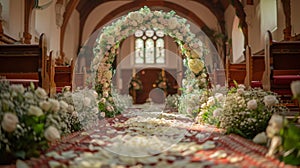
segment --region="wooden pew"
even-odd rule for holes
[[[228,86],[230,87],[234,86],[234,82],[232,81],[236,81],[239,84],[244,84],[246,75],[246,64],[244,63],[232,64],[230,61],[228,55],[226,58],[226,81],[228,82]]]
[[[257,54],[253,55],[251,51],[251,47],[250,46],[246,46],[246,74],[245,83],[246,87],[251,87],[249,86],[253,87],[251,88],[258,87],[262,88],[262,80],[265,69],[264,55],[260,54]]]
[[[82,72],[75,72],[74,81],[74,88],[82,88],[86,87],[87,77],[86,67],[83,67],[82,70]]]
[[[265,90],[269,90],[273,91],[277,93],[283,97],[286,97],[291,100],[291,93],[290,86],[291,82],[296,80],[300,80],[300,41],[286,41],[276,42],[272,40],[272,34],[268,31],[266,36],[265,61],[265,69],[263,84]]]
[[[18,84],[22,84],[28,86],[32,82],[37,86],[43,87],[43,86],[47,85],[45,79],[44,81],[45,75],[45,62],[46,58],[45,35],[41,34],[39,41],[39,44],[12,44],[0,45],[0,75],[11,83]]]
[[[54,75],[54,81],[56,89],[56,93],[62,92],[62,89],[67,86],[69,86],[72,91],[73,74],[73,71],[74,67],[73,60],[72,60],[70,65],[66,66],[60,65],[55,65],[54,70],[55,70]]]

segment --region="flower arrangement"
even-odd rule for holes
[[[165,91],[168,89],[169,85],[167,78],[164,76],[163,77],[163,72],[159,72],[158,79],[155,81],[154,86],[159,88]]]
[[[224,105],[225,99],[226,98],[222,93],[218,92],[214,93],[214,94],[209,90],[202,96],[202,100],[203,104],[202,102],[199,112],[200,111],[197,117],[196,121],[200,123],[202,123],[219,126],[220,122],[219,121],[219,117],[223,111],[223,109],[222,109]],[[203,99],[204,100],[206,101],[203,102]]]
[[[105,112],[107,117],[114,116],[120,112],[115,112],[115,106],[112,100],[111,87],[111,79],[113,75],[113,71],[112,64],[118,52],[117,52],[120,42],[132,34],[137,30],[158,29],[163,31],[167,35],[175,39],[181,49],[181,53],[186,56],[186,61],[190,62],[188,67],[192,69],[185,75],[193,75],[198,80],[200,80],[201,87],[205,86],[206,82],[205,68],[203,54],[204,50],[200,38],[196,38],[196,35],[190,31],[190,26],[187,22],[187,20],[179,16],[173,11],[166,13],[162,11],[151,11],[148,7],[144,7],[139,10],[134,12],[130,12],[128,15],[123,17],[112,23],[108,26],[104,27],[100,36],[97,40],[97,44],[94,50],[95,56],[92,63],[92,69],[94,74],[92,76],[95,80],[95,89],[103,99],[99,105],[100,110]]]
[[[0,120],[1,124],[0,129],[0,148],[1,162],[9,162],[17,158],[25,159],[34,156],[39,156],[40,152],[47,149],[49,143],[60,139],[61,136],[65,135],[77,130],[78,129],[72,129],[74,120],[68,120],[71,118],[73,109],[71,105],[62,100],[53,99],[48,97],[44,89],[40,88],[35,88],[33,84],[29,87],[25,88],[21,85],[10,85],[5,80],[0,83]]]
[[[132,90],[139,91],[143,89],[143,85],[141,80],[140,79],[138,75],[134,76],[131,80],[129,90],[134,91]]]
[[[179,97],[181,97],[177,94],[172,94],[174,95],[168,95],[166,98],[166,102],[165,100],[166,104],[166,108],[173,109],[177,109],[179,104]]]
[[[266,129],[269,120],[274,113],[282,113],[287,111],[286,107],[282,105],[279,105],[279,101],[277,95],[271,92],[267,92],[259,88],[252,88],[245,91],[245,86],[241,85],[237,87],[232,89],[231,89],[227,95],[223,109],[223,111],[220,116],[220,127],[225,128],[228,133],[235,133],[240,135],[246,138],[252,139],[256,134],[261,132]]]
[[[72,132],[78,131],[84,129],[89,129],[94,126],[97,119],[99,114],[98,109],[98,95],[94,90],[90,90],[90,89],[85,88],[83,89],[78,89],[73,92],[73,93],[68,90],[66,90],[61,93],[55,94],[55,98],[60,101],[64,101],[69,104],[69,113],[71,114],[66,120],[72,121],[70,126],[69,124],[69,129]]]
[[[203,89],[199,89],[198,84],[198,80],[194,78],[194,79],[191,78],[190,80],[186,79],[186,80],[184,79],[182,83],[183,83],[182,93],[180,97],[179,96],[178,111],[180,113],[185,114],[191,117],[196,117],[199,111],[200,99],[202,97],[200,96],[205,94],[205,90]]]
[[[208,101],[204,104],[202,104],[198,119],[202,122],[213,124],[225,129],[227,133],[234,133],[242,136],[246,138],[251,139],[256,135],[266,129],[269,120],[274,113],[278,113],[287,111],[287,107],[279,105],[279,101],[277,97],[274,93],[265,91],[259,88],[251,88],[246,90],[244,85],[236,85],[236,87],[231,88],[226,96],[220,94],[216,94],[213,96],[208,98]]]
[[[274,114],[271,119],[270,118],[269,124],[265,132],[269,142],[268,146],[269,148],[268,152],[266,155],[270,157],[279,157],[280,159],[281,160],[287,164],[295,165],[299,166],[300,164],[300,144],[299,146],[300,138],[300,128],[295,125],[295,123],[296,123],[300,124],[300,120],[295,115],[295,119],[291,121],[288,120],[283,116],[276,114]],[[291,84],[291,88],[293,96],[293,99],[297,99],[299,102],[300,98],[300,81],[293,81]]]

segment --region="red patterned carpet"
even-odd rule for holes
[[[124,160],[119,158],[119,156],[109,157],[109,151],[104,152],[107,157],[116,164],[109,165],[107,161],[103,161],[100,156],[105,156],[97,153],[101,147],[107,145],[104,140],[99,143],[95,143],[95,139],[91,138],[91,135],[97,135],[100,140],[107,133],[109,129],[105,127],[111,125],[117,120],[118,122],[127,120],[123,117],[120,117],[108,120],[106,125],[101,124],[101,133],[97,132],[77,132],[64,138],[59,142],[52,144],[48,151],[38,158],[33,158],[29,160],[25,161],[29,167],[38,168],[58,166],[58,163],[67,167],[114,167],[118,168],[125,167],[168,167],[203,167],[207,168],[212,167],[267,167],[271,168],[282,167],[292,167],[283,163],[276,159],[265,157],[267,150],[265,147],[255,144],[248,140],[236,135],[224,135],[222,130],[214,128],[210,128],[195,124],[188,129],[187,133],[180,142],[166,151],[164,151],[160,154],[156,154],[152,156],[147,157],[147,161],[138,160],[138,158]],[[86,153],[93,157],[96,160],[89,160],[85,157],[87,163],[83,164],[84,158],[80,160],[78,157],[82,157]],[[181,147],[179,155],[172,148],[176,148],[187,144],[193,144],[188,147]],[[203,139],[199,139],[199,135],[208,135]],[[14,164],[0,167],[16,167]],[[98,165],[97,160],[102,160]],[[119,161],[114,162],[114,158]],[[108,137],[113,138],[112,134]],[[94,164],[88,163],[92,161]],[[123,129],[117,128],[119,130]]]

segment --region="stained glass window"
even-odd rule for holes
[[[159,30],[155,31],[153,30],[149,30],[143,31],[138,29],[135,33],[135,64],[165,64],[165,49],[164,38],[163,40],[164,35],[163,31]]]

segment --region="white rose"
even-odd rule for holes
[[[49,111],[50,110],[52,105],[51,104],[51,103],[47,101],[43,101],[39,103],[39,105],[41,108],[42,109],[45,111]]]
[[[28,115],[33,115],[38,117],[44,114],[41,108],[40,108],[36,106],[31,105],[28,110]]]
[[[47,95],[46,91],[42,88],[38,87],[35,91],[35,93],[39,98],[43,99],[47,97]]]
[[[3,117],[3,119],[1,123],[1,125],[4,131],[9,132],[13,132],[17,127],[18,122],[19,122],[18,118],[15,114],[8,112],[9,113],[5,113]]]
[[[110,112],[114,111],[114,110],[113,106],[107,106],[106,109]]]
[[[99,98],[98,97],[98,93],[94,90],[93,89],[92,93],[95,99]]]
[[[218,101],[222,101],[224,99],[224,95],[221,93],[217,93],[216,92],[215,97],[217,100]]]
[[[215,104],[215,98],[213,97],[209,97],[207,103],[208,106],[211,106]]]
[[[25,89],[22,84],[14,84],[10,86],[10,90],[11,89],[17,93],[19,94],[23,94],[25,91]]]
[[[74,110],[74,106],[72,105],[68,105],[67,111],[70,113],[72,113]]]
[[[238,88],[246,89],[244,88],[246,88],[245,85],[241,84],[238,84]]]
[[[105,98],[101,98],[100,101],[101,103],[105,104],[106,103],[106,99]]]
[[[137,22],[135,21],[131,21],[131,25],[135,27],[137,26]]]
[[[60,108],[60,104],[58,100],[54,99],[50,99],[48,100],[51,104],[51,110],[54,112],[58,112]]]
[[[278,101],[276,97],[277,96],[271,95],[267,95],[266,97],[265,95],[263,102],[264,102],[266,106],[272,106],[278,103]]]
[[[207,107],[207,104],[205,103],[204,102],[201,106],[201,108],[203,108]]]
[[[293,94],[294,97],[300,97],[300,81],[293,81],[291,84],[291,90]]]
[[[84,106],[86,106],[86,107],[90,106],[91,102],[91,99],[87,97],[85,97],[83,101]]]
[[[162,14],[158,11],[154,11],[153,14],[156,16],[160,16]]]
[[[107,35],[107,43],[111,45],[112,45],[116,42],[115,41],[114,37],[109,35],[108,37]]]
[[[265,132],[262,132],[258,134],[253,138],[253,142],[259,144],[263,144],[267,143],[267,137]]]
[[[213,112],[213,116],[216,117],[220,116],[221,112],[222,114],[223,109],[219,108],[215,109]]]
[[[247,108],[251,110],[255,110],[257,107],[257,101],[253,99],[253,100],[248,101],[247,104]]]
[[[103,97],[107,98],[109,95],[109,93],[107,92],[103,92]]]
[[[172,18],[168,20],[168,25],[169,29],[175,29],[176,28],[178,23],[176,18]]]
[[[59,100],[60,106],[61,108],[65,110],[66,109],[68,108],[68,105],[65,101],[61,100],[60,102]]]
[[[58,130],[54,127],[52,126],[50,126],[45,130],[44,135],[47,140],[53,142],[51,141],[56,141],[54,140],[60,139],[60,134]]]
[[[100,115],[100,116],[104,118],[105,116],[105,112],[101,112]]]
[[[241,95],[244,93],[244,89],[242,88],[238,88],[237,91],[238,94]]]

